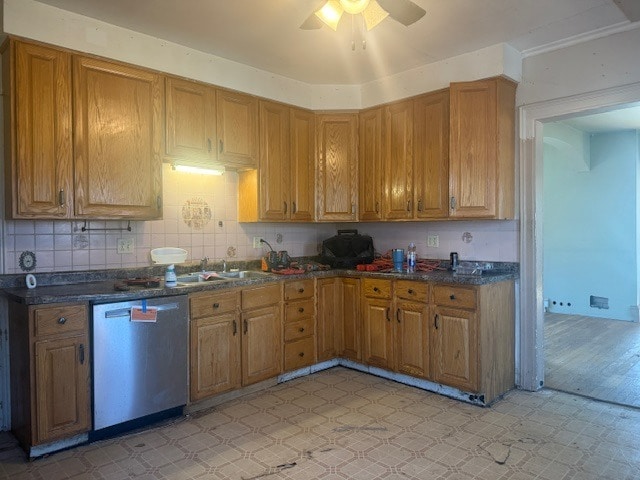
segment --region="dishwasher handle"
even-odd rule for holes
[[[104,312],[104,318],[113,318],[126,317],[130,316],[131,312],[131,308],[139,306],[132,306],[132,307],[110,310]],[[146,307],[155,309],[159,312],[177,310],[179,310],[179,305],[176,303],[166,303],[168,304],[156,305]]]

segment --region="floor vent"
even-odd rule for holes
[[[592,295],[590,297],[590,307],[594,308],[605,309],[609,309],[609,299],[605,297],[600,297]]]

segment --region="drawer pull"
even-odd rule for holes
[[[303,307],[299,307],[298,311],[299,313],[303,313],[304,312],[304,308]]]
[[[297,213],[297,206],[295,201],[293,202],[292,203],[292,213],[295,214]]]
[[[387,321],[391,322],[390,315],[390,307],[387,307],[386,312],[386,317]]]
[[[451,294],[449,298],[451,299],[449,300],[455,300],[456,298],[454,294]]]
[[[298,291],[298,293],[302,294],[303,292],[304,294],[304,288],[299,288]]]
[[[85,349],[84,344],[80,344],[79,347],[79,356],[80,364],[83,365],[85,360]]]
[[[60,317],[57,321],[58,324],[63,325],[65,324],[67,320],[66,317]]]
[[[413,295],[415,293],[413,289],[408,289],[408,294]]]
[[[248,321],[246,320],[244,320],[244,334],[247,334],[248,332]]]
[[[298,355],[300,356],[298,357],[302,357],[300,358],[304,357],[304,352],[300,352]]]
[[[235,319],[233,321],[233,330],[232,335],[235,336],[236,336],[237,332],[237,323]]]
[[[303,333],[305,331],[304,327],[300,327],[299,330],[300,333]]]
[[[401,310],[402,309],[398,308],[396,314],[396,318],[398,323],[401,323],[400,317],[401,313]]]
[[[437,331],[439,327],[438,326],[438,315],[437,313],[434,317],[434,326]]]
[[[379,292],[380,291],[378,287],[375,287],[373,288],[374,292]]]
[[[213,305],[214,310],[215,309],[219,308],[220,304],[217,302],[216,301]]]
[[[288,207],[287,202],[283,202],[283,212],[285,216],[288,212]]]

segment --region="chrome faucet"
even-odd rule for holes
[[[209,258],[205,256],[200,261],[200,268],[202,272],[203,272],[207,271],[208,263]]]
[[[221,260],[223,267],[222,271],[223,273],[227,271],[227,264],[226,259],[222,258],[224,259],[221,259]]]

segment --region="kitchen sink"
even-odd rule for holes
[[[226,281],[227,279],[223,277],[217,276],[210,276],[205,278],[202,273],[191,273],[189,274],[181,275],[177,276],[177,281],[178,285],[183,284],[183,285],[188,284],[198,283],[205,282]]]
[[[240,270],[242,271],[218,272],[217,273],[221,276],[225,278],[232,279],[251,279],[264,278],[273,275],[267,272],[248,270]]]

